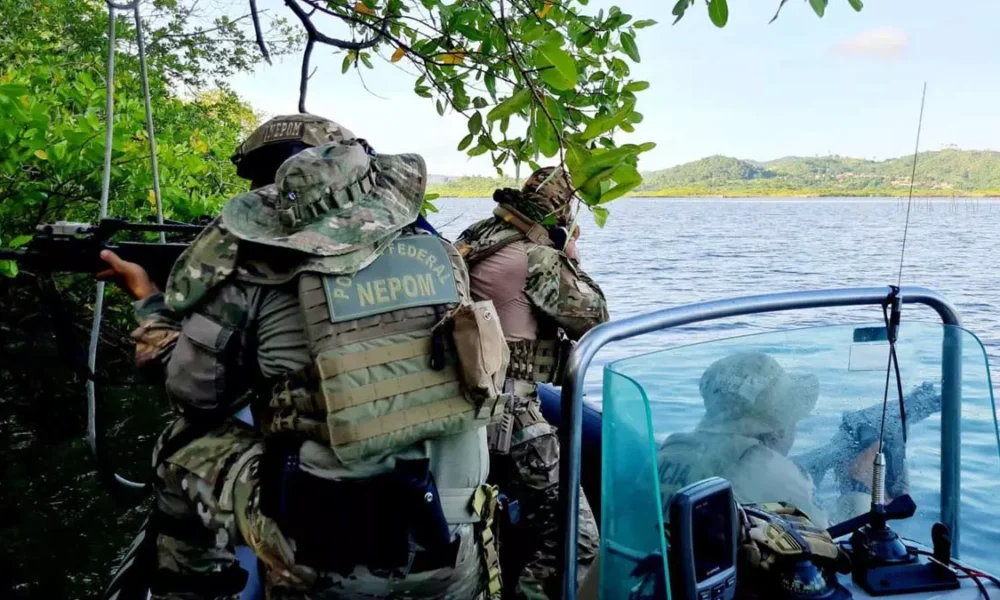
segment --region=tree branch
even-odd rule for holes
[[[256,0],[249,0],[251,12],[255,33],[257,44],[261,52],[264,59],[268,65],[272,65],[272,63],[268,49],[263,37]]]

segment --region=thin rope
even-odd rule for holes
[[[911,173],[911,180],[909,190],[906,215],[897,282],[897,287],[901,287],[901,281],[903,269],[907,237],[911,211],[915,174],[919,150],[919,145],[927,86],[926,82],[924,82],[921,100],[920,114],[918,120],[918,127]]]
[[[109,16],[109,44],[106,83],[106,130],[102,184],[99,209],[100,220],[107,217],[110,190],[111,162],[113,146],[114,116],[114,74],[116,46],[116,9],[124,10],[135,9],[138,22],[138,0],[120,6],[111,0],[106,0]],[[96,284],[93,320],[88,349],[88,362],[89,372],[96,374],[97,351],[102,320],[105,286],[105,282],[101,281]],[[86,390],[88,403],[88,442],[100,466],[102,462],[99,446],[97,416],[96,376],[86,381]],[[155,142],[152,129],[151,110],[145,66],[144,48],[142,40],[141,25],[139,25],[139,44],[143,83],[146,99],[147,131],[150,137],[154,183],[156,187],[158,216],[162,224],[162,213],[159,206],[159,198],[155,150]],[[131,481],[114,472],[112,468],[101,465],[101,469],[107,468],[117,483],[127,488],[136,489],[147,488],[144,484]],[[161,240],[165,239],[161,231]]]
[[[116,41],[116,15],[114,7],[109,4],[109,31],[108,35],[109,47],[106,77],[106,130],[102,184],[99,209],[100,219],[106,218],[109,195],[113,136],[114,102],[114,76]],[[97,351],[102,318],[105,283],[100,280],[96,285],[93,320],[90,335],[88,350],[88,365],[90,372],[96,373]],[[95,455],[98,450],[95,382],[90,378],[86,383],[86,390],[88,402],[88,442]]]
[[[158,224],[163,224],[163,212],[159,179],[156,143],[152,113],[150,92],[147,71],[144,39],[139,4],[138,0],[134,3],[134,13],[137,31],[138,51],[140,62],[140,75],[143,87],[147,133],[149,142],[152,180]],[[160,243],[166,243],[165,232],[159,231]]]

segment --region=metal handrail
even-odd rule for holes
[[[872,287],[781,293],[712,301],[659,310],[605,323],[589,331],[575,346],[568,359],[568,368],[561,392],[562,417],[559,429],[561,451],[559,492],[561,521],[560,536],[562,543],[562,599],[576,599],[577,541],[582,438],[582,408],[584,376],[596,353],[608,343],[678,326],[738,316],[793,310],[884,304],[892,291],[890,287]],[[942,368],[942,483],[941,506],[942,520],[953,531],[954,547],[958,546],[959,445],[961,389],[961,338],[957,335],[948,335],[946,330]],[[936,311],[945,325],[961,326],[961,319],[956,307],[939,292],[919,287],[906,287],[899,292],[905,304],[924,304]]]

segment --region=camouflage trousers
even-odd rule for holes
[[[269,600],[317,599],[366,600],[403,597],[415,600],[438,598],[485,599],[480,550],[471,524],[458,526],[459,547],[454,567],[413,573],[404,571],[370,571],[362,565],[345,574],[322,572],[295,562],[295,541],[286,538],[274,521],[260,512],[260,483],[257,473],[264,446],[257,432],[234,420],[191,441],[158,463],[156,505],[169,521],[188,524],[181,535],[175,529],[159,530],[156,546],[157,561],[152,600],[239,600],[246,574],[239,568],[234,546],[245,544],[252,548],[258,558]],[[188,426],[182,419],[172,424],[157,443],[157,455],[165,441]],[[351,544],[351,540],[330,540],[334,543]]]
[[[562,569],[558,561],[560,545],[558,515],[558,495],[560,448],[556,428],[544,420],[534,383],[515,381],[515,401],[513,405],[513,427],[509,452],[491,451],[490,481],[511,500],[517,500],[519,517],[516,525],[501,517],[500,540],[504,598],[538,600],[560,598],[559,575]],[[596,520],[581,488],[579,523],[577,585],[581,582],[594,561],[599,545],[599,535]]]

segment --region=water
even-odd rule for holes
[[[749,200],[626,198],[611,203],[611,216],[605,229],[598,229],[587,213],[580,217],[583,232],[579,241],[582,267],[595,278],[607,295],[612,318],[620,318],[659,308],[735,296],[829,288],[881,286],[896,283],[906,209],[906,199],[753,199]],[[979,199],[939,200],[913,199],[902,284],[932,288],[948,297],[959,309],[965,326],[980,337],[992,361],[994,379],[1000,372],[1000,316],[995,303],[1000,275],[993,269],[1000,201]],[[609,361],[679,343],[776,329],[853,322],[878,322],[883,318],[878,307],[773,313],[682,327],[610,345],[599,354],[587,377],[589,393],[600,394],[600,366]],[[438,199],[439,212],[430,218],[446,238],[454,239],[466,226],[490,214],[495,204],[489,199]],[[906,306],[903,318],[939,322],[935,312],[920,306]]]
[[[612,215],[605,230],[597,228],[585,213],[581,221],[583,233],[579,242],[582,267],[600,283],[608,298],[612,319],[691,302],[757,294],[830,288],[880,286],[897,283],[906,201],[893,199],[745,199],[635,199],[617,200],[611,207]],[[913,200],[901,284],[927,287],[942,293],[959,308],[965,327],[981,338],[990,359],[994,379],[1000,372],[1000,317],[994,305],[996,277],[992,267],[997,226],[1000,222],[1000,200]],[[694,341],[781,329],[864,322],[880,322],[883,316],[878,306],[765,314],[682,327],[613,344],[602,350],[587,374],[586,391],[591,398],[599,399],[603,363]],[[1000,474],[991,416],[987,413],[964,430],[962,488],[972,493],[963,496],[962,532],[965,557],[998,570],[990,550],[1000,531],[988,502],[977,501],[975,490],[995,490]],[[468,225],[489,214],[495,204],[490,200],[439,200],[440,212],[431,219],[452,240]],[[903,320],[940,321],[930,308],[905,306]],[[929,436],[915,452],[932,456],[938,450]],[[972,434],[986,443],[973,443]]]

